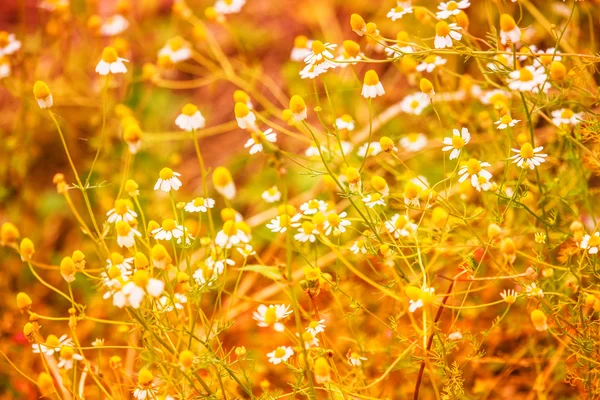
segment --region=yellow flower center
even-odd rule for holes
[[[481,170],[480,162],[476,159],[475,159],[472,158],[468,160],[467,165],[467,170],[469,174],[476,174],[480,172]]]
[[[443,37],[447,36],[450,32],[450,28],[448,24],[444,21],[441,21],[436,24],[436,35],[439,36]]]
[[[172,170],[169,168],[164,168],[160,171],[159,175],[161,179],[166,180],[172,179],[174,175]]]
[[[111,256],[111,263],[112,265],[116,265],[120,264],[124,262],[124,258],[121,254],[117,253],[112,253]]]
[[[436,60],[437,55],[430,55],[426,57],[424,61],[425,63],[430,64],[434,63]]]
[[[504,115],[501,119],[501,123],[505,124],[509,124],[512,120],[512,117],[509,115]]]
[[[396,14],[397,13],[401,13],[404,12],[405,8],[401,6],[397,6],[395,9]]]
[[[235,235],[237,231],[237,229],[234,221],[230,220],[228,222],[227,220],[223,226],[223,231],[226,235],[230,237]]]
[[[310,328],[312,329],[316,329],[319,324],[319,322],[317,321],[311,321],[309,325]]]
[[[458,5],[455,1],[451,1],[447,3],[446,2],[446,6],[447,10],[452,11],[458,9]]]
[[[137,287],[143,288],[147,286],[149,281],[149,276],[147,271],[145,270],[136,270],[134,274],[133,279],[133,280]]]
[[[250,112],[248,107],[245,103],[239,102],[235,104],[234,112],[236,117],[238,118],[242,118],[246,117],[249,113]]]
[[[170,231],[174,230],[177,226],[176,221],[172,219],[165,219],[162,223],[162,229],[166,231]]]
[[[534,155],[534,153],[532,145],[530,143],[526,143],[524,144],[523,144],[520,150],[520,156],[525,159],[529,159],[533,157]]]
[[[324,44],[320,41],[318,40],[316,40],[312,42],[312,50],[314,54],[318,54],[322,53],[326,49]]]
[[[41,81],[36,81],[34,85],[34,89],[33,90],[35,99],[41,99],[39,100],[46,99],[51,94],[50,90],[46,83]]]
[[[407,225],[408,221],[408,219],[404,216],[402,215],[398,217],[395,223],[395,228],[398,229],[402,229]]]
[[[514,21],[513,17],[507,14],[502,14],[500,20],[500,26],[502,31],[507,32],[508,32],[512,30],[516,27],[515,19]]]
[[[319,201],[314,199],[312,200],[310,200],[308,204],[308,208],[314,210],[319,208]]]
[[[114,208],[116,213],[120,215],[124,215],[127,213],[128,209],[128,202],[124,199],[118,199],[115,203]]]
[[[266,324],[271,325],[278,321],[276,307],[272,306],[270,306],[265,313],[264,318]]]
[[[364,84],[368,86],[376,86],[379,82],[379,78],[377,74],[374,70],[370,70],[366,72],[364,79]]]
[[[574,113],[572,110],[568,109],[564,109],[561,114],[561,115],[562,118],[571,119],[569,118],[573,117]]]
[[[408,182],[405,188],[404,192],[404,196],[408,199],[412,199],[418,197],[422,189],[414,183],[412,182]]]
[[[410,106],[413,109],[417,109],[420,104],[420,103],[417,99],[411,101]],[[409,139],[410,141],[410,138]]]
[[[315,228],[315,226],[312,222],[308,221],[304,221],[302,224],[302,228],[305,234],[311,234]]]
[[[290,100],[290,110],[295,114],[299,114],[303,112],[306,108],[306,105],[304,101],[301,97],[297,95],[293,95],[291,99]]]
[[[73,358],[74,352],[74,351],[73,347],[69,346],[63,346],[60,351],[60,356],[61,358],[66,360],[70,360]]]
[[[131,227],[130,226],[127,222],[123,221],[118,221],[115,225],[116,231],[118,236],[128,236],[131,231]]]
[[[323,224],[324,223],[326,218],[325,217],[322,212],[317,212],[317,213],[313,215],[312,221],[315,226],[319,226]]]
[[[193,204],[195,207],[199,207],[204,205],[205,199],[201,197],[200,197],[193,199]]]
[[[465,142],[461,135],[454,135],[452,138],[452,144],[455,149],[461,149],[463,146],[464,148]]]
[[[600,236],[592,235],[588,243],[588,246],[591,247],[596,247],[600,246]]]
[[[188,103],[183,107],[181,113],[187,116],[191,116],[195,114],[198,110],[197,106],[193,105],[195,104]]]
[[[533,75],[532,73],[529,69],[525,68],[521,68],[519,71],[519,80],[523,82],[525,82],[533,80]]]
[[[107,63],[113,63],[117,61],[118,59],[118,55],[115,49],[114,48],[109,46],[110,47],[105,47],[102,54],[102,60]]]
[[[335,213],[332,213],[327,216],[327,220],[331,226],[336,227],[338,227],[341,221],[341,219],[339,215]]]
[[[221,187],[221,188],[225,187],[231,183],[232,182],[232,178],[230,172],[224,167],[217,167],[214,172],[213,175],[213,182],[216,187]]]
[[[478,182],[480,185],[486,183],[487,181],[487,179],[483,176],[478,176]]]
[[[306,48],[308,43],[308,39],[306,36],[300,35],[302,36],[297,36],[294,41],[294,47],[299,48]]]
[[[184,45],[184,41],[182,37],[178,36],[175,37],[169,40],[169,47],[174,51],[180,50],[183,46]]]
[[[46,343],[45,341],[46,346],[51,347],[59,347],[60,345],[60,343],[58,338],[56,335],[50,334],[46,339]]]
[[[286,350],[284,348],[280,347],[279,347],[275,350],[274,355],[274,357],[278,358],[282,358],[283,357],[286,355]]]
[[[411,133],[407,135],[407,137],[411,143],[415,143],[420,139],[421,135],[418,133]]]
[[[9,44],[9,36],[8,32],[4,31],[0,31],[0,47],[4,47]]]

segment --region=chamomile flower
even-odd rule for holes
[[[165,296],[160,297],[159,302],[160,306],[160,310],[166,312],[170,312],[174,310],[183,310],[184,306],[187,302],[187,298],[185,295],[178,293],[174,293],[172,298]]]
[[[59,353],[63,346],[73,346],[73,340],[69,338],[66,334],[62,335],[59,339],[56,335],[51,334],[46,337],[45,343],[38,343],[32,344],[32,352],[37,354],[38,353],[42,353],[46,355],[51,356],[55,353]]]
[[[500,293],[501,298],[507,303],[509,304],[513,304],[516,300],[518,295],[516,291],[512,289],[508,289],[510,290],[504,290],[504,291]]]
[[[312,40],[309,40],[306,36],[300,35],[302,36],[297,36],[294,40],[294,46],[292,50],[290,55],[290,59],[297,62],[304,61],[305,58],[309,56],[312,50],[311,46],[312,44]]]
[[[453,1],[441,2],[438,6],[438,10],[439,10],[436,14],[437,18],[442,19],[448,19],[449,17],[458,15],[461,11],[467,9],[470,5],[469,0],[462,0],[458,1]]]
[[[551,86],[547,79],[547,75],[543,67],[537,68],[530,66],[526,66],[517,70],[510,72],[508,76],[508,85],[510,89],[522,92],[528,92],[537,93],[542,89],[545,93]]]
[[[492,166],[487,162],[482,162],[476,159],[472,158],[467,161],[467,163],[458,171],[459,177],[459,184],[470,178],[472,186],[476,188],[480,185],[478,179],[481,177],[489,181],[492,177],[492,174],[488,171],[483,168]]]
[[[217,0],[215,3],[214,8],[217,13],[225,15],[228,14],[239,13],[246,2],[246,0]]]
[[[345,68],[349,65],[354,65],[358,62],[364,58],[364,54],[360,50],[360,45],[352,40],[344,40],[343,45],[342,53],[334,60],[339,62],[336,64],[342,68]]]
[[[525,286],[525,290],[528,297],[544,297],[544,294],[542,288],[538,286],[534,281],[530,284]]]
[[[348,364],[352,366],[357,367],[362,365],[362,362],[367,360],[367,358],[361,356],[357,353],[353,352],[349,349],[347,354]]]
[[[34,85],[33,91],[36,101],[41,109],[49,108],[53,106],[53,98],[49,88],[45,82],[41,81],[36,81]]]
[[[285,233],[292,223],[299,221],[301,217],[301,214],[298,214],[292,217],[286,214],[282,214],[271,220],[270,223],[266,224],[266,227],[272,231],[270,232],[279,233]]]
[[[215,189],[218,192],[224,197],[229,200],[233,199],[236,194],[236,187],[231,175],[231,174],[227,168],[220,166],[214,170],[212,178]]]
[[[147,270],[136,270],[133,275],[132,280],[128,282],[117,292],[113,296],[113,305],[119,308],[127,306],[138,309],[146,294],[156,298],[160,297],[164,289],[164,282],[158,279],[150,278],[149,274]]]
[[[245,258],[252,256],[256,254],[256,252],[253,247],[249,244],[245,244],[244,247],[237,247],[236,250]]]
[[[514,70],[514,57],[508,54],[496,54],[492,59],[486,66],[490,71],[495,72],[508,72]]]
[[[450,160],[456,159],[459,157],[461,149],[467,144],[469,143],[471,136],[469,130],[464,127],[460,131],[457,129],[453,129],[453,135],[450,137],[445,137],[443,140],[443,144],[445,145],[442,149],[443,153],[444,152],[450,151]]]
[[[5,31],[0,31],[0,57],[13,54],[21,48],[21,42],[15,38],[15,34],[10,34]]]
[[[511,97],[511,93],[504,90],[499,89],[495,89],[490,91],[484,92],[482,96],[481,95],[481,100],[482,104],[487,105],[492,105],[496,107],[500,108],[508,104]]]
[[[99,75],[103,75],[123,73],[128,72],[124,63],[129,61],[125,59],[118,57],[116,50],[112,47],[108,47],[104,48],[100,62],[97,65],[95,70]]]
[[[397,214],[395,214],[391,219],[385,222],[385,226],[389,233],[393,234],[395,238],[406,237],[416,232],[417,228],[417,225],[411,222],[408,216]]]
[[[426,147],[428,142],[427,138],[424,134],[420,133],[411,133],[401,138],[399,144],[407,151],[412,152],[416,152],[421,150]]]
[[[206,286],[210,287],[218,279],[218,275],[217,271],[206,268],[199,268],[193,273],[193,278],[197,284],[201,287]]]
[[[9,61],[6,57],[0,56],[0,79],[6,78],[7,77],[11,75],[12,70],[11,65]]]
[[[249,239],[245,232],[241,229],[236,222],[229,220],[224,223],[222,230],[217,233],[215,240],[215,244],[222,248],[227,249],[237,245],[241,242],[247,243]]]
[[[114,204],[114,208],[107,212],[107,223],[115,223],[121,221],[130,222],[134,221],[137,217],[137,213],[133,209],[133,205],[130,200],[126,199],[117,199]]]
[[[537,166],[544,162],[548,154],[542,154],[539,152],[543,150],[543,147],[541,146],[535,148],[529,143],[524,143],[520,149],[510,149],[517,154],[509,158],[521,168],[528,168],[532,170]]]
[[[300,207],[300,209],[304,215],[313,215],[319,212],[324,212],[328,210],[328,205],[325,201],[316,199],[312,199],[307,202],[303,203]]]
[[[313,243],[316,241],[316,237],[321,233],[317,230],[314,224],[310,221],[304,221],[298,229],[298,233],[294,234],[294,239],[298,241],[303,243],[308,242]]]
[[[201,212],[206,213],[209,209],[213,208],[215,204],[215,200],[211,198],[198,197],[193,200],[185,205],[184,210],[191,213],[196,212]]]
[[[163,168],[159,173],[159,178],[156,183],[154,187],[154,191],[160,190],[164,192],[168,192],[172,190],[176,191],[182,186],[182,182],[178,178],[181,174],[173,171],[169,168]]]
[[[271,203],[278,202],[281,198],[281,194],[277,187],[278,186],[274,186],[263,192],[261,196],[267,203]]]
[[[398,1],[396,7],[392,8],[387,14],[387,17],[391,19],[393,21],[400,19],[405,15],[409,14],[414,12],[413,11],[412,5],[410,2],[402,1]]]
[[[418,309],[422,307],[427,304],[431,304],[435,299],[434,292],[435,294],[435,288],[424,285],[420,288],[413,286],[409,286],[406,291],[409,298],[409,312],[414,313]]]
[[[141,237],[141,233],[135,229],[131,227],[129,223],[125,221],[119,221],[115,223],[115,228],[117,236],[117,243],[120,247],[124,247],[129,248],[135,246],[135,236]]]
[[[181,62],[185,61],[191,58],[192,54],[191,45],[180,36],[176,36],[168,40],[164,47],[159,50],[158,55],[159,58],[166,58],[175,64]]]
[[[266,354],[269,358],[269,362],[275,365],[277,365],[283,362],[287,362],[287,360],[295,354],[292,348],[288,346],[280,346],[271,352]]]
[[[533,311],[532,310],[531,317],[532,323],[533,323],[537,331],[538,331],[542,332],[548,330],[547,317],[541,310],[537,309]]]
[[[181,113],[176,119],[175,122],[176,125],[183,130],[190,132],[195,130],[202,129],[205,125],[205,120],[204,118],[198,109],[194,104],[188,103],[182,108]]]
[[[74,348],[71,346],[61,346],[58,367],[67,371],[73,369],[74,362],[83,360],[83,356],[75,352]]]
[[[381,152],[381,146],[379,142],[378,141],[374,141],[369,144],[370,143],[365,143],[361,145],[357,151],[357,155],[362,158],[371,156],[375,156]]]
[[[333,52],[337,46],[336,44],[324,43],[318,40],[316,40],[311,43],[311,51],[308,56],[304,59],[305,63],[309,64],[313,64],[317,61],[324,59],[331,59],[335,58]]]
[[[409,181],[406,185],[404,191],[404,202],[406,206],[420,207],[420,195],[423,190],[422,186],[418,185],[414,181]]]
[[[513,17],[507,14],[502,14],[500,18],[500,39],[502,44],[506,46],[509,42],[512,43],[519,43],[521,36],[521,32],[516,23]]]
[[[579,245],[580,248],[586,250],[590,254],[597,254],[599,250],[600,246],[600,232],[596,232],[592,235],[586,234],[582,239]]]
[[[356,241],[355,241],[351,247],[350,246],[350,251],[354,254],[361,254],[365,255],[368,251],[365,240],[364,239],[360,239]]]
[[[444,65],[446,64],[447,60],[439,56],[435,55],[429,55],[419,64],[417,65],[416,70],[420,72],[426,72],[430,73],[434,71],[437,66]]]
[[[104,21],[100,26],[99,31],[102,36],[110,37],[111,36],[116,36],[124,32],[129,26],[129,22],[124,16],[119,14],[115,14]]]
[[[231,259],[226,257],[225,251],[224,251],[220,247],[216,246],[211,253],[211,255],[204,261],[209,269],[213,270],[216,274],[220,275],[224,272],[225,266],[229,265],[230,266],[234,266],[236,262]]]
[[[378,205],[383,206],[387,205],[386,204],[384,200],[384,196],[378,192],[374,192],[374,193],[367,194],[369,195],[363,197],[362,200],[368,208],[373,208]]]
[[[168,241],[173,238],[178,239],[182,238],[184,234],[184,230],[183,226],[178,224],[175,220],[171,219],[165,219],[162,223],[161,227],[155,229],[151,232],[153,236],[156,240],[163,240]]]
[[[436,31],[436,35],[434,41],[434,45],[436,49],[451,48],[453,45],[453,40],[460,41],[462,37],[460,30],[463,29],[455,23],[448,24],[444,21],[439,21],[436,25],[435,29]]]
[[[316,321],[311,321],[306,329],[306,331],[312,333],[310,334],[316,335],[319,333],[324,332],[325,328],[325,321],[326,320],[323,319]]]
[[[355,123],[353,119],[350,115],[346,114],[345,114],[340,117],[336,118],[335,123],[335,127],[339,130],[346,130],[350,132],[354,130],[355,128]]]
[[[430,101],[422,96],[421,93],[416,93],[405,96],[400,104],[400,108],[404,113],[416,115],[421,115],[424,109],[428,107],[430,103]]]
[[[273,327],[274,330],[278,332],[282,332],[286,329],[282,321],[294,312],[291,310],[289,305],[268,305],[261,304],[253,314],[253,319],[256,320],[259,327]]]
[[[156,399],[156,395],[158,391],[153,383],[154,379],[153,375],[148,369],[144,368],[139,371],[138,377],[138,386],[133,392],[133,397],[137,400]]]
[[[571,109],[565,108],[560,109],[552,111],[551,116],[552,114],[552,121],[556,126],[567,125],[575,126],[580,122],[583,116],[583,113],[574,113]]]
[[[515,126],[521,120],[514,119],[508,114],[504,114],[501,119],[493,123],[497,125],[497,129],[501,130],[506,129],[506,128]]]
[[[366,98],[373,98],[384,95],[385,91],[381,83],[377,74],[374,70],[370,70],[365,73],[364,79],[364,83],[362,89],[361,95]]]
[[[241,129],[256,130],[256,117],[254,113],[250,110],[246,104],[241,102],[237,102],[234,108],[234,112],[238,125]]]
[[[337,236],[345,232],[347,227],[351,225],[350,221],[346,219],[347,213],[345,212],[338,214],[336,212],[332,212],[327,215],[325,223],[324,222],[325,233],[328,237],[331,233],[332,235]]]
[[[110,259],[107,259],[107,267],[106,265],[107,270],[114,266],[120,271],[121,276],[127,277],[132,274],[132,266],[134,259],[133,257],[128,258],[124,258],[121,254],[114,252],[111,255]]]
[[[271,143],[275,143],[277,140],[277,136],[275,132],[270,128],[263,132],[261,131],[253,131],[251,134],[252,137],[245,143],[244,147],[250,149],[249,152],[252,155],[263,151],[263,145],[262,140],[264,140]]]

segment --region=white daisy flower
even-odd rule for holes
[[[542,288],[537,286],[535,282],[532,282],[532,283],[525,286],[525,290],[528,297],[544,297],[544,294]]]
[[[256,117],[254,113],[250,110],[246,104],[241,102],[237,102],[234,108],[234,112],[238,125],[241,129],[256,130]]]
[[[286,232],[291,223],[299,221],[301,217],[301,214],[298,214],[290,218],[290,216],[286,214],[282,214],[271,220],[269,224],[266,224],[266,227],[275,233],[282,233]]]
[[[279,364],[283,362],[287,362],[287,360],[295,354],[292,348],[288,346],[280,346],[271,352],[266,354],[269,358],[269,362],[275,365]]]
[[[448,336],[449,339],[454,341],[458,341],[462,339],[463,337],[463,336],[460,331],[457,331],[450,333]]]
[[[345,212],[338,214],[336,212],[332,212],[327,215],[327,218],[324,224],[325,233],[328,237],[331,233],[332,235],[337,236],[345,232],[347,227],[351,225],[350,221],[346,219],[347,213]]]
[[[317,230],[314,224],[310,221],[304,221],[298,229],[298,233],[294,234],[294,239],[298,241],[303,243],[308,242],[313,243],[316,241],[316,237],[321,233]]]
[[[320,155],[319,150],[316,146],[309,146],[305,151],[305,156],[310,157],[317,157]],[[320,151],[323,153],[327,153],[329,151],[328,150],[325,146],[321,145],[320,147]]]
[[[224,223],[222,230],[217,233],[215,240],[215,244],[222,248],[231,248],[232,246],[236,246],[242,242],[247,243],[249,242],[249,238],[244,231],[240,229],[234,221],[229,220]]]
[[[513,304],[516,300],[518,296],[516,291],[512,289],[508,289],[510,290],[504,290],[504,291],[500,293],[501,298],[507,303],[509,304]]]
[[[324,332],[325,328],[325,319],[321,319],[321,320],[316,321],[311,321],[306,329],[306,331],[312,333],[310,334],[316,335],[319,333]]]
[[[458,171],[459,177],[459,184],[470,178],[473,187],[479,190],[483,187],[483,188],[487,187],[486,182],[487,184],[492,177],[492,174],[488,171],[483,168],[492,166],[487,162],[482,162],[476,159],[472,158],[467,161],[467,163]]]
[[[501,130],[506,129],[506,128],[515,126],[521,120],[513,119],[509,114],[505,114],[501,119],[493,123],[497,125],[497,129]]]
[[[263,192],[261,196],[267,203],[271,203],[278,202],[281,198],[281,194],[278,189],[277,186],[274,186]]]
[[[362,158],[366,157],[364,156],[375,156],[381,152],[382,150],[379,141],[374,141],[369,144],[370,143],[365,143],[359,147],[357,151],[357,155]],[[367,154],[367,149],[368,151],[368,155]]]
[[[333,69],[337,67],[337,64],[332,60],[325,58],[321,58],[323,59],[318,60],[313,63],[308,64],[301,70],[299,74],[302,79],[313,79],[318,76],[324,73],[329,69]]]
[[[215,248],[218,249],[213,252],[205,261],[208,268],[212,270],[219,275],[223,274],[226,265],[231,266],[235,266],[235,261],[226,257],[224,251],[218,247]]]
[[[308,64],[313,64],[317,61],[324,59],[328,59],[330,60],[334,58],[334,51],[337,46],[336,44],[326,43],[320,41],[316,40],[311,43],[311,51],[309,55],[303,61]]]
[[[399,144],[406,150],[412,152],[416,152],[421,150],[426,147],[428,142],[427,138],[424,134],[420,133],[410,133],[400,139]]]
[[[83,360],[83,355],[76,353],[72,346],[62,346],[60,351],[60,355],[59,359],[58,368],[66,370],[70,370],[73,368],[74,362]]]
[[[368,359],[365,357],[363,357],[356,353],[349,350],[347,354],[348,364],[352,366],[357,367],[362,365],[362,361],[366,361]]]
[[[355,123],[353,119],[350,115],[346,114],[345,114],[340,117],[336,118],[335,122],[335,126],[338,130],[342,130],[353,131],[355,128]]]
[[[169,168],[162,168],[159,174],[159,178],[156,183],[154,187],[154,191],[160,190],[164,192],[168,192],[171,190],[177,191],[182,185],[182,182],[178,178],[181,174],[173,171]]]
[[[436,25],[436,35],[434,41],[434,45],[436,49],[451,48],[453,45],[453,40],[460,41],[463,35],[459,32],[463,29],[455,23],[448,24],[444,21],[439,21]]]
[[[428,99],[423,98],[422,93],[413,93],[415,94],[408,95],[401,101],[400,106],[401,109],[404,113],[416,115],[421,115],[424,109],[428,107],[430,103]]]
[[[394,21],[401,19],[404,15],[408,14],[413,13],[413,9],[411,3],[409,2],[402,1],[398,1],[397,6],[393,8],[387,13],[387,17]]]
[[[583,113],[574,113],[571,109],[565,108],[560,109],[552,111],[551,116],[552,114],[552,120],[553,124],[557,126],[566,125],[570,125],[574,126],[581,122],[583,117]]]
[[[506,45],[509,43],[519,43],[521,36],[521,32],[517,25],[515,21],[510,15],[506,14],[502,14],[500,20],[500,37],[502,45]]]
[[[6,78],[7,77],[11,75],[12,70],[10,62],[5,58],[0,56],[0,79]]]
[[[228,14],[239,13],[246,2],[246,0],[217,0],[215,3],[214,8],[217,13],[225,15]]]
[[[560,55],[560,51],[554,48],[549,48],[544,51],[536,51],[536,53],[545,53],[545,55],[537,56],[533,61],[533,65],[536,67],[545,67],[549,66],[552,62],[556,61],[560,61],[563,59]]]
[[[310,40],[305,36],[300,35],[296,37],[294,41],[294,46],[291,52],[290,56],[290,60],[298,62],[302,61],[310,55],[312,51],[311,44],[312,46],[312,40]]]
[[[183,310],[184,306],[187,302],[187,298],[185,295],[178,293],[174,293],[173,297],[164,296],[160,297],[159,302],[160,306],[159,307],[161,311],[166,312],[170,312],[174,310]]]
[[[544,162],[548,154],[542,154],[538,153],[544,148],[542,146],[534,148],[532,146],[530,143],[524,143],[520,149],[510,149],[517,154],[509,158],[521,168],[528,168],[532,170],[537,166]]]
[[[63,335],[59,338],[52,334],[47,336],[45,343],[38,343],[32,344],[32,352],[37,354],[38,353],[42,353],[46,355],[51,356],[55,353],[59,353],[63,346],[73,346],[73,340],[69,338],[66,334]]]
[[[322,200],[312,199],[307,202],[303,203],[300,207],[300,209],[304,215],[313,215],[319,212],[325,212],[328,208],[328,204]]]
[[[587,250],[589,254],[597,254],[599,250],[600,246],[600,232],[596,232],[591,236],[587,234],[583,237],[579,245],[580,248]]]
[[[115,223],[115,228],[117,235],[117,244],[121,247],[132,248],[135,244],[135,236],[142,237],[141,233],[135,229],[131,227],[129,223],[125,221],[119,221]]]
[[[377,74],[374,70],[368,70],[365,74],[364,79],[364,83],[362,89],[361,95],[366,98],[373,98],[384,95],[385,91],[381,83]]]
[[[512,96],[512,93],[499,89],[495,89],[490,91],[484,92],[482,96],[481,95],[481,100],[482,104],[487,105],[501,105],[508,104],[509,100]]]
[[[363,196],[362,200],[368,208],[373,208],[378,205],[383,206],[387,205],[386,204],[384,200],[384,196],[381,194],[377,192],[373,193],[371,193],[364,197]]]
[[[451,151],[449,159],[452,160],[458,158],[461,150],[465,145],[469,143],[471,136],[469,131],[467,128],[463,127],[460,132],[458,129],[453,129],[453,133],[452,137],[445,137],[443,140],[443,144],[445,145],[442,149],[443,152]]]
[[[259,327],[268,327],[272,326],[275,331],[282,332],[286,329],[281,321],[288,317],[294,311],[290,310],[290,305],[268,305],[261,304],[253,314],[253,319],[256,320]]]
[[[188,103],[183,107],[180,115],[176,118],[175,123],[180,129],[190,132],[195,130],[202,129],[205,125],[205,120],[196,105]]]
[[[105,21],[102,24],[99,31],[102,36],[106,36],[108,37],[112,36],[116,36],[124,32],[129,26],[129,22],[123,15],[117,14],[110,17]]]
[[[263,151],[263,145],[262,140],[265,140],[271,143],[275,143],[277,140],[277,136],[275,132],[270,128],[264,132],[258,131],[253,131],[251,134],[252,137],[248,140],[244,146],[246,148],[250,148],[249,152],[251,155]]]
[[[426,72],[430,73],[434,71],[437,66],[444,65],[446,64],[447,60],[439,56],[435,55],[429,55],[419,64],[417,65],[416,70],[420,72]]]
[[[405,215],[395,214],[390,220],[385,222],[385,226],[389,233],[393,234],[395,238],[406,237],[416,232],[417,228],[417,225],[411,222],[409,218]]]
[[[510,89],[522,92],[528,92],[537,93],[541,90],[547,92],[551,86],[549,82],[547,82],[547,75],[543,67],[537,68],[531,66],[527,66],[517,70],[510,72],[508,76],[508,85]]]
[[[132,209],[133,205],[130,200],[126,199],[117,199],[114,204],[114,208],[107,212],[107,223],[115,223],[120,221],[133,222],[137,217],[137,213]]]
[[[239,247],[235,249],[245,258],[252,256],[256,254],[256,252],[253,247],[249,244],[245,244],[244,247]]]
[[[151,233],[156,240],[163,240],[168,241],[173,238],[178,239],[182,238],[184,234],[184,226],[177,224],[176,220],[170,219],[164,219],[161,226],[162,227],[154,229]]]
[[[166,43],[164,47],[159,50],[158,55],[159,58],[164,57],[168,57],[173,63],[177,63],[185,61],[192,57],[192,52],[191,45],[180,36],[177,36],[172,38]]]
[[[106,260],[107,262],[106,267],[108,271],[113,266],[119,269],[122,278],[126,278],[131,275],[133,270],[132,265],[134,261],[133,257],[128,258],[124,258],[121,254],[114,252],[111,254],[111,258]],[[105,280],[108,280],[108,275],[105,273],[103,273]]]
[[[196,212],[201,212],[206,213],[208,210],[213,208],[215,204],[215,200],[211,198],[206,198],[198,197],[193,200],[185,205],[184,210],[191,213]]]
[[[355,254],[367,254],[368,250],[365,241],[361,239],[354,242],[350,249],[351,252]]]
[[[102,57],[100,61],[97,65],[95,70],[99,75],[103,75],[123,73],[127,72],[124,62],[129,62],[126,59],[118,57],[116,50],[112,47],[106,47],[103,51]]]
[[[470,6],[469,0],[462,0],[460,1],[455,1],[441,2],[438,6],[438,10],[439,10],[436,14],[437,18],[442,19],[448,19],[449,17],[458,15],[462,11]]]
[[[146,270],[136,270],[131,281],[127,282],[121,289],[113,295],[113,305],[119,308],[127,306],[138,309],[146,294],[156,298],[160,297],[164,289],[164,282],[157,279],[150,278]]]
[[[153,400],[157,398],[156,396],[159,390],[152,385],[151,386],[145,387],[140,387],[136,388],[133,392],[133,397],[137,400],[142,400],[151,399]]]
[[[193,273],[193,278],[197,284],[201,287],[206,286],[210,287],[218,278],[218,274],[216,270],[212,270],[200,268]]]

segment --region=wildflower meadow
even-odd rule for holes
[[[372,399],[600,399],[600,90],[600,1],[548,0],[378,0],[3,0],[0,11],[0,398],[72,400],[312,399],[349,400]]]

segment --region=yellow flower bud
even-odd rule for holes
[[[16,245],[17,240],[20,238],[20,234],[18,230],[15,225],[10,222],[5,222],[0,228],[0,244],[4,246],[12,245]]]
[[[60,272],[64,279],[68,282],[73,282],[75,279],[76,268],[72,258],[67,256],[62,259],[60,265]]]
[[[487,235],[490,240],[494,239],[495,238],[500,234],[502,230],[501,227],[496,224],[493,223],[489,225],[487,229]]]
[[[145,269],[149,266],[149,262],[147,258],[144,253],[138,252],[135,254],[134,261],[134,265],[136,269]]]
[[[37,383],[37,384],[43,396],[50,396],[55,390],[54,383],[52,378],[47,372],[43,372],[38,376]]]
[[[146,386],[152,383],[154,379],[154,377],[152,373],[146,368],[142,368],[139,373],[138,376],[138,384],[141,386]]]
[[[183,350],[179,355],[179,361],[180,365],[184,368],[189,368],[193,365],[194,359],[194,355],[191,351],[187,350]]]
[[[546,331],[548,328],[547,321],[547,317],[544,313],[544,312],[538,309],[535,310],[531,312],[531,320],[537,331]]]
[[[352,14],[350,18],[350,24],[353,31],[359,35],[362,36],[366,33],[366,24],[364,19],[358,14]]]
[[[565,77],[567,73],[567,69],[565,65],[561,62],[559,61],[553,61],[550,66],[550,77],[554,80],[563,80]]]
[[[23,292],[19,292],[16,297],[16,302],[18,309],[22,312],[29,309],[32,303],[31,299],[27,294]]]
[[[380,140],[380,144],[382,151],[386,152],[390,152],[394,151],[395,147],[394,143],[389,137],[385,136],[383,136]]]
[[[45,82],[41,81],[36,81],[33,90],[34,96],[38,104],[41,109],[48,108],[52,107],[53,101],[52,95],[48,86]]]
[[[29,338],[35,333],[35,329],[33,324],[30,322],[28,322],[24,325],[23,330],[23,334],[28,338]]]
[[[33,242],[28,238],[25,238],[21,241],[20,246],[20,253],[22,261],[27,261],[31,260],[32,256],[33,255],[35,251]]]

